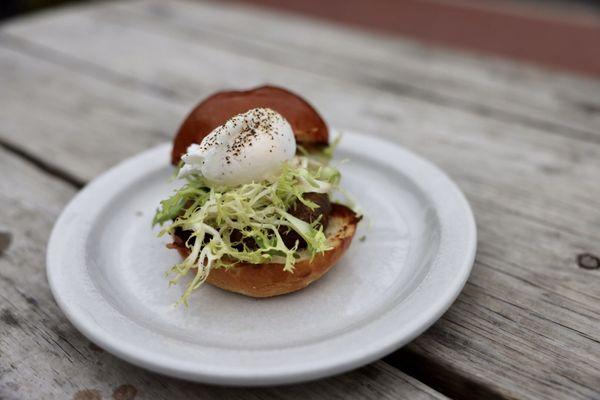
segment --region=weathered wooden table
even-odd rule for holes
[[[501,61],[464,55],[398,39],[387,38],[232,4],[153,1],[107,2],[63,9],[12,21],[0,29],[0,399],[171,399],[380,398],[391,399],[470,398],[503,399],[513,398],[600,399],[600,167],[600,82]],[[45,247],[53,222],[68,200],[88,181],[118,161],[172,137],[182,118],[201,97],[223,88],[249,87],[267,82],[288,86],[309,98],[332,125],[364,131],[390,138],[438,163],[460,184],[474,208],[479,232],[479,249],[473,273],[461,296],[441,320],[418,339],[386,359],[350,373],[316,382],[278,388],[234,389],[187,383],[153,374],[127,364],[91,344],[68,323],[52,299],[45,276]]]

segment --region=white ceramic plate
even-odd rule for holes
[[[51,289],[59,305],[71,322],[92,341],[115,355],[142,367],[168,375],[196,381],[232,385],[261,385],[297,382],[339,373],[371,362],[395,350],[421,333],[441,316],[459,294],[471,270],[476,248],[476,229],[471,209],[457,186],[434,165],[395,144],[359,134],[345,134],[337,152],[337,158],[352,160],[342,166],[343,186],[354,196],[366,215],[350,248],[338,264],[323,278],[300,292],[268,299],[253,299],[205,285],[192,295],[189,308],[172,306],[182,293],[182,286],[169,287],[164,272],[179,259],[177,253],[164,247],[169,239],[159,239],[151,228],[151,220],[158,203],[179,184],[168,181],[172,171],[169,161],[170,144],[164,144],[123,162],[90,183],[68,205],[55,225],[48,247],[47,270]]]

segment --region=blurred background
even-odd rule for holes
[[[236,1],[310,16],[370,30],[381,31],[450,47],[529,62],[545,67],[598,76],[600,75],[600,0],[481,0],[477,1],[419,0],[240,0]],[[73,0],[0,0],[0,20],[79,1]]]

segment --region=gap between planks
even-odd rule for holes
[[[47,174],[55,177],[71,185],[73,188],[80,189],[87,183],[73,175],[66,170],[50,163],[49,162],[29,153],[25,150],[0,138],[0,147],[6,151],[15,155],[28,162]]]

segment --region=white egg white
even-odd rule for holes
[[[281,115],[273,110],[266,108],[256,108],[235,116],[222,125],[218,127],[205,137],[200,144],[193,144],[189,146],[186,153],[182,158],[184,162],[178,176],[183,177],[193,173],[199,174],[211,182],[220,185],[233,186],[267,179],[277,174],[283,163],[294,157],[296,150],[296,143],[292,128],[286,119]]]

